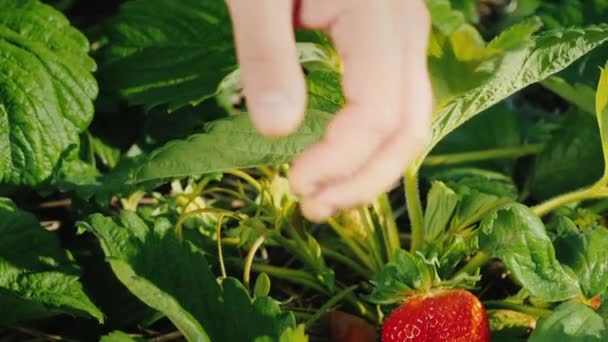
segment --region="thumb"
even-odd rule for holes
[[[262,134],[270,136],[281,136],[289,133],[298,127],[304,115],[306,100],[306,88],[303,74],[298,60],[292,21],[293,15],[293,1],[279,0],[228,0],[234,28],[237,54],[241,69],[242,84],[253,123]]]

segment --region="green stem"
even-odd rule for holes
[[[359,266],[356,262],[345,255],[326,247],[322,247],[322,252],[323,256],[341,263],[348,267],[353,271],[361,276],[366,279],[369,279],[371,275],[369,271],[364,268]]]
[[[328,311],[341,301],[348,295],[355,291],[358,287],[357,285],[353,285],[341,291],[333,297],[331,298],[324,304],[319,308],[315,314],[306,321],[305,326],[309,328]]]
[[[371,260],[369,257],[368,253],[364,252],[358,244],[343,232],[344,228],[339,224],[333,218],[329,218],[327,222],[329,226],[333,228],[337,235],[341,238],[341,242],[345,243],[347,246],[368,269],[370,272],[375,273],[376,269],[375,269]]]
[[[248,253],[245,259],[244,269],[243,274],[243,281],[245,286],[249,289],[251,267],[253,263],[253,260],[257,251],[265,241],[265,237],[262,235],[256,239]]]
[[[417,165],[413,165],[404,173],[404,182],[405,194],[409,218],[410,220],[412,237],[412,241],[410,249],[413,253],[422,249],[424,243],[423,212],[422,206],[419,193],[418,180],[417,173],[418,169]]]
[[[292,313],[297,320],[308,320],[312,317],[315,315],[309,313],[303,312],[293,311],[292,309]]]
[[[531,144],[521,146],[506,148],[492,149],[477,151],[429,156],[424,160],[423,165],[428,166],[449,165],[470,162],[496,159],[515,158],[539,153],[544,147],[542,144]]]
[[[523,313],[537,317],[545,317],[551,314],[553,312],[547,309],[539,308],[526,305],[511,303],[506,301],[498,300],[490,300],[483,303],[486,309],[506,309]]]
[[[259,205],[254,201],[253,201],[246,196],[236,191],[228,189],[226,189],[218,187],[213,187],[211,188],[205,189],[205,190],[201,192],[201,197],[202,196],[215,193],[222,194],[234,197],[236,199],[242,200],[244,202],[248,205],[255,206],[257,207]]]
[[[225,216],[224,215],[220,215],[217,222],[216,229],[216,238],[217,242],[218,256],[220,264],[220,268],[222,276],[222,279],[225,279],[227,276],[223,255],[222,245],[221,232],[222,222]]]
[[[328,291],[318,284],[317,280],[307,272],[280,267],[269,265],[257,264],[253,264],[251,269],[257,272],[266,272],[269,276],[289,281],[293,283],[301,285],[317,291],[325,295],[329,295]]]
[[[387,193],[383,193],[379,199],[379,205],[382,217],[385,219],[382,226],[385,246],[386,244],[387,259],[389,262],[393,260],[396,250],[400,249],[401,245],[400,246],[399,230],[397,226],[394,214],[390,203],[389,198]]]
[[[369,210],[366,208],[361,208],[358,210],[358,214],[363,225],[363,226],[367,232],[366,236],[367,240],[367,244],[374,264],[374,269],[380,269],[384,263],[382,257],[380,242],[378,240],[377,235],[370,218],[369,214]]]
[[[542,217],[555,209],[570,203],[593,199],[608,197],[608,188],[601,183],[599,183],[593,186],[554,197],[532,208],[536,215]]]
[[[231,170],[225,171],[226,174],[229,174],[237,177],[240,178],[248,183],[256,189],[259,193],[262,189],[260,183],[248,174],[242,171],[237,169],[235,169]]]
[[[491,257],[487,254],[483,252],[480,251],[472,258],[469,261],[458,273],[459,274],[466,274],[473,275],[480,268],[484,265],[489,261],[491,260]]]
[[[348,293],[346,297],[345,296],[345,301],[357,309],[359,316],[364,318],[371,322],[380,323],[378,316],[375,310],[368,304],[359,299],[359,297],[352,293]]]
[[[208,178],[206,178],[202,180],[202,181],[195,185],[194,189],[191,193],[186,195],[187,201],[183,206],[186,211],[190,205],[194,202],[196,198],[200,196],[204,189],[210,181]]]
[[[216,208],[202,208],[194,210],[188,212],[184,211],[181,213],[176,223],[176,234],[179,241],[183,241],[183,223],[190,217],[196,215],[207,213],[214,213],[239,220],[241,218],[238,213],[222,209]]]

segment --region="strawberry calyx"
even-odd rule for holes
[[[436,257],[428,259],[421,253],[412,254],[404,250],[398,250],[392,262],[387,263],[380,271],[375,274],[371,281],[373,287],[372,292],[364,297],[367,301],[377,304],[385,305],[405,303],[412,296],[426,297],[435,295],[444,291],[456,289],[465,289],[469,290],[473,289],[480,278],[478,274],[472,275],[465,273],[460,273],[448,278],[441,278],[440,273],[442,265],[440,259]]]

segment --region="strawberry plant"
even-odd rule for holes
[[[95,3],[84,1],[0,0],[0,339],[4,341],[303,341],[608,341],[608,5],[605,0],[518,1],[426,0],[433,24],[428,50],[428,68],[433,90],[432,138],[424,150],[404,171],[402,186],[379,196],[371,206],[341,212],[323,223],[310,222],[303,216],[288,181],[292,158],[323,137],[328,122],[346,102],[341,87],[341,61],[330,39],[318,31],[297,31],[298,58],[306,75],[308,98],[305,120],[295,133],[280,139],[263,138],[250,122],[241,87],[230,18],[223,0],[117,0]]]

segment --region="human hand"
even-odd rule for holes
[[[294,35],[294,26],[309,29],[323,29],[333,40],[343,63],[343,88],[347,103],[330,122],[323,140],[311,146],[294,161],[290,173],[291,188],[302,198],[301,204],[303,212],[310,220],[319,221],[331,216],[335,211],[370,203],[383,191],[388,191],[400,177],[402,172],[424,147],[429,139],[432,101],[431,88],[427,72],[426,56],[430,19],[423,0],[227,0],[233,21],[238,58],[241,66],[242,83],[253,123],[262,134],[269,136],[283,136],[297,128],[303,117],[306,105],[306,89],[304,77],[298,61]]]

